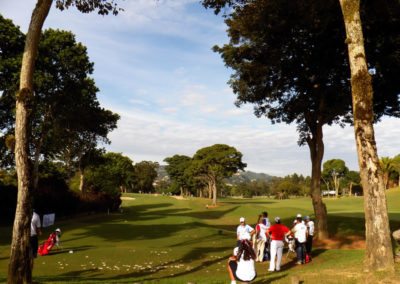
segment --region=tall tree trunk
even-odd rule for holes
[[[389,180],[389,174],[390,173],[386,172],[384,173],[383,174],[383,180],[385,191],[389,186],[388,187]]]
[[[36,190],[38,185],[39,177],[39,165],[40,161],[39,160],[45,138],[48,133],[48,129],[47,124],[48,126],[51,115],[51,108],[49,108],[44,115],[43,121],[42,124],[42,129],[41,129],[39,138],[36,142],[35,144],[35,148],[33,164],[32,181],[33,179],[33,189]]]
[[[217,182],[215,178],[212,181],[212,185],[213,199],[212,204],[215,206],[217,203]]]
[[[349,196],[353,195],[352,194],[352,192],[353,182],[350,182],[349,189]]]
[[[373,94],[371,78],[368,72],[367,63],[365,54],[363,36],[360,15],[360,0],[340,0],[346,30],[351,76],[352,95],[354,119],[354,126],[361,180],[364,192],[364,201],[366,236],[366,248],[365,269],[369,271],[383,270],[386,271],[394,271],[394,262],[387,210],[387,205],[383,180],[375,141],[373,123]]]
[[[80,177],[80,182],[79,189],[83,195],[84,194],[86,193],[85,177],[84,173],[84,169],[79,169]],[[122,188],[122,192],[126,192],[127,191],[123,188],[125,187],[120,187]]]
[[[323,202],[321,194],[321,169],[322,161],[324,153],[324,148],[322,126],[320,123],[317,123],[313,136],[307,139],[308,147],[309,145],[312,166],[311,181],[311,189],[310,193],[312,200],[313,207],[316,220],[316,233],[318,238],[323,239],[328,238],[327,211],[326,206]]]
[[[338,178],[336,174],[334,177],[334,179],[335,193],[335,197],[338,198],[339,194],[339,187]]]
[[[31,181],[29,159],[28,136],[29,138],[28,126],[29,102],[33,95],[33,79],[34,65],[37,53],[39,41],[43,24],[47,16],[53,0],[38,0],[35,8],[31,16],[31,20],[26,39],[20,74],[20,84],[19,91],[16,98],[16,108],[15,137],[16,141],[15,148],[15,158],[18,181],[18,194],[17,205],[13,229],[7,284],[32,283],[32,257],[30,254],[30,223],[32,214],[31,201]]]

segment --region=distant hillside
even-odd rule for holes
[[[269,181],[274,177],[270,175],[263,173],[257,173],[250,171],[246,171],[244,172],[240,172],[231,177],[231,178],[227,179],[227,183],[235,184],[243,182],[256,180]],[[168,175],[165,169],[165,165],[160,165],[158,169],[157,168],[158,175],[157,179],[161,179],[167,176],[169,176]]]
[[[273,176],[263,173],[257,173],[249,171],[244,171],[246,172],[240,172],[227,179],[227,182],[233,184],[237,184],[242,182],[257,181],[269,181],[274,178],[273,177]]]

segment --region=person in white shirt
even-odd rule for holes
[[[307,233],[306,248],[306,262],[311,261],[311,256],[312,246],[314,231],[314,223],[310,218],[309,216],[305,216],[304,220],[307,228]]]
[[[294,234],[296,245],[297,263],[295,264],[304,264],[305,262],[305,256],[306,250],[305,246],[307,238],[307,228],[302,219],[301,216],[296,218],[297,222],[295,226],[292,229],[292,233]]]
[[[255,233],[255,230],[250,226],[246,224],[245,219],[244,217],[239,218],[240,224],[237,228],[237,245],[239,248],[240,242],[240,241],[245,240],[251,240],[252,235]]]
[[[41,235],[41,223],[39,215],[33,209],[33,213],[31,221],[30,238],[30,246],[31,252],[30,250],[31,255],[30,259],[31,263],[30,264],[32,269],[33,267],[33,259],[37,257],[38,247],[38,235]]]
[[[256,227],[256,231],[255,236],[256,236],[255,241],[256,261],[261,262],[263,261],[264,255],[264,251],[267,240],[266,230],[269,228],[264,224],[264,220],[260,214],[258,225],[257,223]]]
[[[254,280],[257,276],[254,263],[256,256],[253,249],[250,241],[246,239],[241,241],[239,247],[236,247],[233,252],[233,256],[230,257],[228,261],[228,270],[230,279],[232,284],[236,284],[236,281],[245,282],[249,282]]]

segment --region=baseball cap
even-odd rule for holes
[[[301,218],[303,216],[301,214],[297,214],[296,218]]]
[[[239,221],[241,222],[245,222],[245,218],[244,217],[240,217]]]
[[[61,231],[58,227],[55,231],[61,233]]]
[[[281,219],[279,219],[281,218],[277,216],[276,218],[275,216],[275,222],[278,223],[279,223]]]
[[[309,221],[310,219],[310,217],[309,216],[305,216],[304,219],[304,220]]]

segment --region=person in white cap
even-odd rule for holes
[[[57,228],[55,231],[56,235],[55,244],[56,247],[57,245],[57,248],[60,248],[60,242],[61,232],[60,228]]]
[[[240,217],[239,222],[240,220],[240,224],[237,228],[237,246],[239,247],[241,241],[244,240],[251,240],[252,235],[256,232],[255,231],[251,226],[247,225],[244,217]]]

